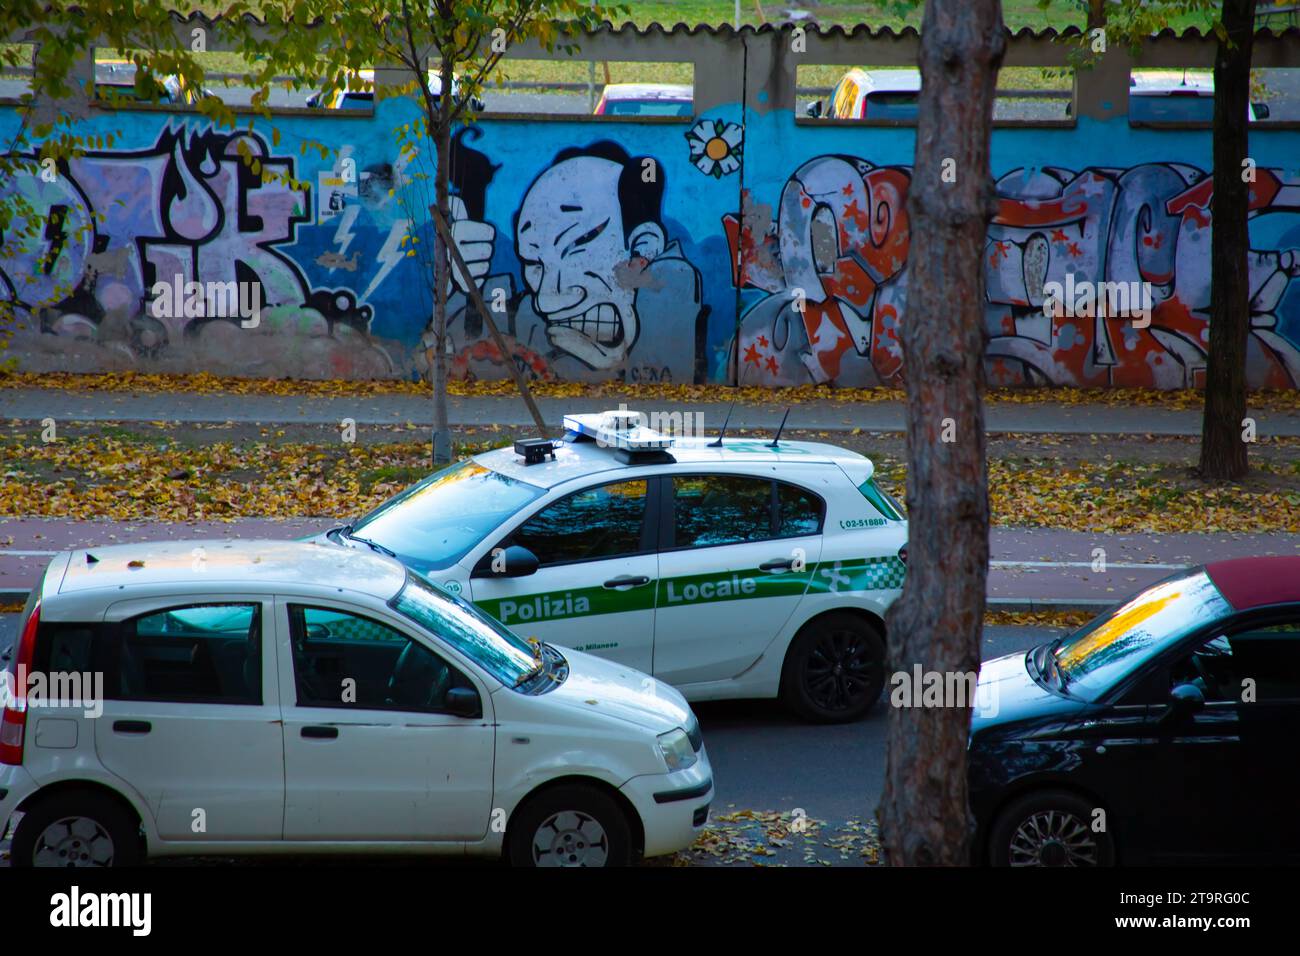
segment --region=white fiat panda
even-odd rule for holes
[[[527,636],[583,650],[651,674],[679,688],[689,701],[779,696],[805,719],[828,722],[858,719],[880,698],[885,678],[884,615],[904,586],[907,527],[901,508],[876,485],[872,461],[856,452],[821,443],[697,436],[670,438],[642,425],[635,411],[566,416],[567,435],[561,441],[533,441],[479,454],[432,475],[354,522],[328,531],[315,540],[388,553]]]
[[[613,866],[687,847],[705,821],[714,785],[696,718],[678,691],[626,666],[536,641],[531,644],[390,558],[306,543],[205,541],[94,548],[57,555],[28,601],[16,649],[3,677],[0,725],[0,834],[11,826],[14,865],[95,866],[133,864],[146,856],[350,852],[500,855],[526,866]]]

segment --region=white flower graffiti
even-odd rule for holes
[[[739,169],[743,146],[743,129],[739,124],[716,120],[703,119],[684,135],[689,144],[692,163],[703,173],[718,178],[732,173]]]

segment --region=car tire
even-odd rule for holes
[[[564,866],[590,866],[621,867],[631,864],[633,852],[630,825],[623,810],[613,798],[593,787],[576,784],[551,787],[528,799],[516,812],[510,824],[507,842],[507,855],[512,865],[523,867]]]
[[[110,797],[90,791],[66,791],[42,800],[27,810],[16,828],[11,845],[11,864],[16,867],[50,866],[67,867],[117,867],[138,865],[143,858],[139,823],[129,811]]]
[[[1057,790],[1046,790],[1028,794],[1013,801],[999,814],[989,834],[988,859],[992,866],[1072,866],[1105,867],[1115,865],[1114,840],[1109,832],[1096,832],[1092,826],[1096,805],[1072,792]]]
[[[885,640],[878,627],[859,615],[846,612],[831,612],[808,622],[796,635],[787,652],[781,679],[781,698],[795,713],[812,722],[839,723],[856,720],[865,715],[880,698],[885,682]]]

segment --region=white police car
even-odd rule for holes
[[[321,536],[337,544],[376,548],[400,560],[528,637],[599,655],[641,670],[676,686],[690,701],[779,696],[809,720],[838,721],[859,718],[879,698],[885,675],[884,613],[903,587],[907,525],[899,507],[874,484],[872,461],[851,451],[820,443],[754,439],[669,438],[627,420],[637,412],[566,416],[567,433],[560,441],[528,441],[471,457],[423,480],[356,521]]]

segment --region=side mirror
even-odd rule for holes
[[[444,700],[444,710],[451,715],[464,718],[474,719],[482,717],[482,707],[478,692],[471,688],[457,687],[448,690]]]
[[[1171,690],[1169,698],[1169,707],[1165,714],[1163,719],[1185,718],[1201,710],[1205,705],[1205,699],[1203,691],[1194,683],[1184,683],[1176,686]]]
[[[1269,118],[1270,114],[1270,108],[1266,102],[1255,102],[1252,105],[1256,120],[1265,120]]]
[[[539,567],[539,560],[531,550],[516,544],[505,548],[504,553],[495,553],[497,549],[491,551],[481,559],[475,568],[472,577],[477,578],[511,578],[528,576],[536,573]]]
[[[822,100],[816,100],[806,106],[806,114],[812,118],[821,118],[824,107]]]

